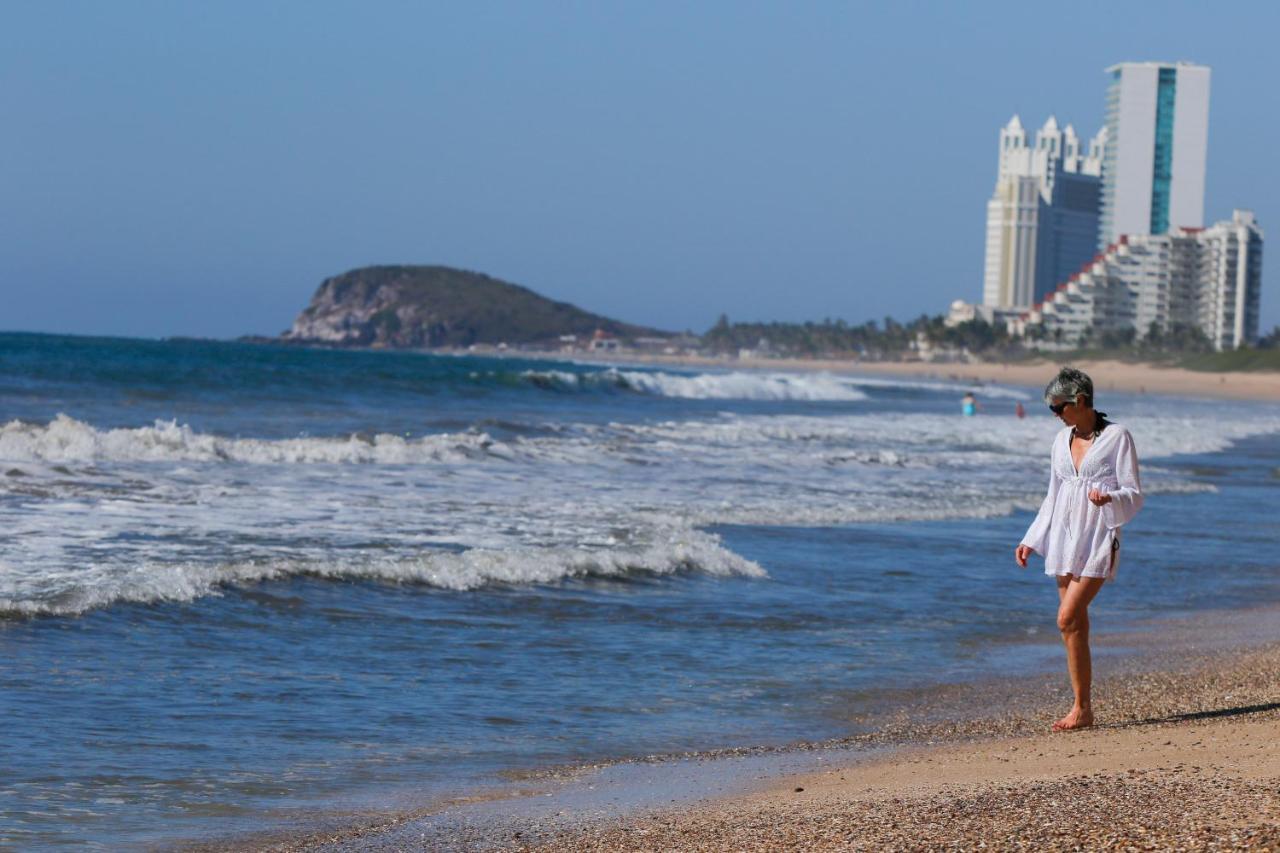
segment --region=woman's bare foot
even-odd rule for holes
[[[1073,708],[1068,714],[1053,724],[1051,730],[1055,732],[1068,731],[1091,727],[1095,721],[1091,710],[1079,708]]]

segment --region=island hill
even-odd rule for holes
[[[441,266],[369,266],[324,280],[307,306],[280,339],[290,342],[334,346],[389,348],[456,348],[510,345],[524,348],[555,349],[595,341],[598,348],[623,344],[662,348],[677,339],[671,333],[629,324],[588,312],[569,303],[550,300],[527,288],[479,273]]]

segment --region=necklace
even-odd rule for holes
[[[1080,431],[1077,427],[1073,427],[1072,432],[1074,438],[1084,441],[1090,441],[1096,438],[1101,432],[1106,425],[1105,416],[1101,413],[1096,413],[1092,430],[1086,433]]]

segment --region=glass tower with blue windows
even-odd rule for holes
[[[1168,232],[1170,228],[1169,210],[1170,194],[1173,172],[1173,131],[1177,76],[1175,68],[1160,68],[1158,74],[1155,125],[1155,142],[1153,158],[1150,233],[1161,234]]]

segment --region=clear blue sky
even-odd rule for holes
[[[1121,60],[1190,60],[1213,66],[1206,218],[1224,218],[1234,206],[1252,208],[1274,239],[1280,236],[1280,170],[1277,165],[1280,5],[1164,2],[1044,3],[462,2],[31,2],[0,4],[0,329],[152,336],[276,333],[287,327],[324,277],[371,263],[439,263],[479,270],[618,318],[673,329],[705,330],[723,310],[735,320],[908,317],[942,312],[953,298],[980,299],[985,205],[995,179],[997,130],[1015,110],[1033,128],[1051,113],[1090,136],[1102,122],[1106,66]],[[1273,247],[1264,266],[1263,330],[1280,322],[1280,254]]]

